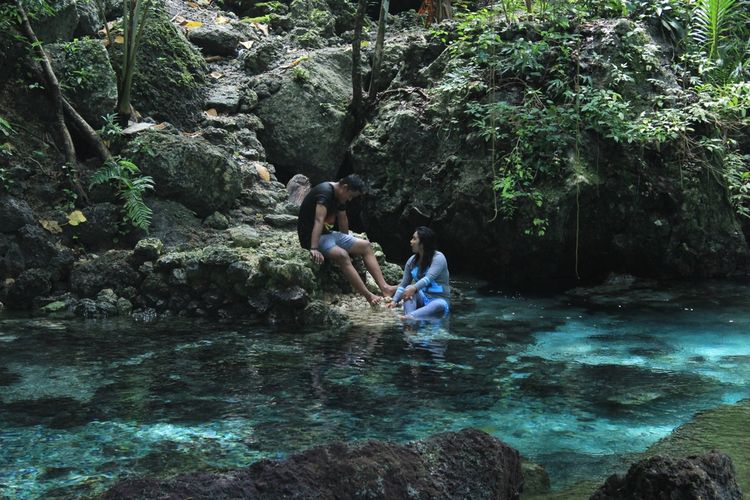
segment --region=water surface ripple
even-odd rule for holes
[[[402,442],[470,426],[488,431],[546,467],[556,488],[622,470],[630,460],[700,411],[750,397],[750,286],[734,283],[706,283],[595,294],[589,293],[544,297],[510,296],[499,293],[468,291],[469,305],[459,305],[449,322],[406,329],[390,317],[390,311],[363,312],[368,325],[333,331],[266,328],[255,325],[172,321],[146,325],[114,321],[66,321],[0,318],[0,498],[80,497],[98,494],[119,478],[134,474],[169,475],[198,469],[213,470],[243,466],[262,457],[277,458],[327,441],[375,438]]]

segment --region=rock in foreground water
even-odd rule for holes
[[[730,457],[721,452],[713,451],[702,455],[678,459],[661,456],[652,457],[632,465],[626,475],[612,475],[590,500],[655,500],[659,499],[682,500],[738,500],[744,498],[736,482],[734,470]]]
[[[244,469],[218,474],[203,473],[179,476],[170,480],[136,479],[119,482],[103,496],[107,499],[166,498],[218,499],[223,498],[321,498],[518,499],[523,481],[518,452],[482,431],[468,429],[453,433],[445,433],[405,445],[376,441],[345,443],[337,442],[313,448],[281,461],[261,460]]]

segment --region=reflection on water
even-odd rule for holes
[[[471,426],[490,432],[547,468],[557,488],[581,479],[599,478],[624,467],[634,457],[700,410],[750,397],[750,287],[728,283],[612,294],[530,298],[468,292],[474,307],[457,307],[449,322],[401,326],[388,310],[362,312],[365,325],[337,331],[273,330],[252,325],[166,322],[145,326],[113,321],[61,322],[42,320],[2,320],[0,331],[0,497],[75,496],[99,493],[119,477],[130,474],[168,475],[191,470],[238,467],[263,457],[276,458],[326,441],[374,438],[405,441]]]

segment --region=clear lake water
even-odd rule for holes
[[[406,443],[438,432],[475,427],[491,433],[547,469],[554,489],[624,471],[633,458],[699,412],[750,397],[750,284],[714,282],[544,296],[510,295],[490,290],[472,290],[470,283],[458,283],[466,295],[448,321],[405,329],[391,311],[362,309],[361,325],[329,331],[204,321],[162,320],[149,324],[112,320],[66,320],[0,317],[0,498],[69,498],[94,496],[128,475],[168,476],[191,471],[242,467],[260,458],[277,458],[334,440],[384,439]]]

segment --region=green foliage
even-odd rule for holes
[[[241,19],[241,22],[252,24],[258,23],[261,24],[269,24],[271,20],[271,15],[269,14],[256,17],[245,17]]]
[[[721,83],[732,81],[740,81],[750,76],[750,18],[748,12],[750,8],[750,3],[745,0],[696,0],[691,23],[691,37],[696,45],[695,51],[701,51],[707,56],[708,64],[701,64],[699,68],[701,73],[709,76],[714,82]]]
[[[665,151],[686,164],[702,166],[724,180],[732,203],[743,216],[750,213],[750,184],[747,157],[732,140],[750,125],[746,115],[750,107],[750,86],[743,81],[721,85],[715,76],[725,61],[708,59],[685,37],[692,7],[678,0],[645,1],[531,2],[530,14],[525,2],[508,0],[497,4],[497,10],[485,9],[458,15],[456,29],[450,33],[438,26],[432,33],[447,43],[451,57],[441,81],[431,89],[436,108],[445,115],[442,121],[444,137],[459,137],[485,145],[492,157],[493,184],[496,194],[496,214],[510,218],[522,205],[531,216],[526,234],[546,234],[545,185],[576,186],[594,182],[586,157],[579,153],[582,143],[623,144],[635,155]],[[593,15],[625,15],[659,29],[674,45],[665,55],[640,26],[618,23],[614,31],[615,45],[605,37],[600,44],[602,50],[588,50],[581,64],[582,47],[593,43],[577,23],[587,22]],[[718,41],[719,54],[728,54],[728,48],[750,48],[748,37],[726,36]],[[661,75],[666,54],[677,62],[668,70],[682,77],[683,88]],[[742,16],[733,18],[724,33],[746,33],[750,23],[737,21]],[[737,75],[747,70],[748,63],[732,65]]]
[[[293,68],[293,79],[297,82],[301,84],[308,83],[310,80],[310,76],[309,71],[305,68],[298,65]]]
[[[9,121],[8,121],[0,115],[0,135],[7,137],[8,137],[15,133]]]
[[[682,0],[630,0],[625,2],[626,11],[631,19],[632,19],[656,26],[669,41],[674,44],[680,43],[683,39],[686,33],[689,17],[688,4]]]
[[[99,135],[105,144],[111,149],[119,149],[123,141],[123,136],[122,134],[123,130],[122,126],[118,123],[116,114],[112,113],[102,117],[104,122],[102,128],[98,131]]]
[[[695,4],[692,31],[692,35],[695,40],[707,53],[710,59],[716,59],[719,54],[719,47],[728,30],[728,23],[729,19],[734,13],[733,9],[736,4],[736,0],[697,0]]]
[[[728,189],[730,202],[739,215],[750,218],[750,155],[743,155],[733,151],[723,156],[724,164],[723,175]]]
[[[119,157],[109,161],[93,174],[90,180],[90,187],[100,184],[112,184],[117,191],[118,197],[124,202],[125,220],[129,222],[134,226],[147,231],[151,222],[152,210],[143,202],[143,196],[145,192],[154,188],[154,183],[152,177],[142,175],[138,167],[130,161]]]

